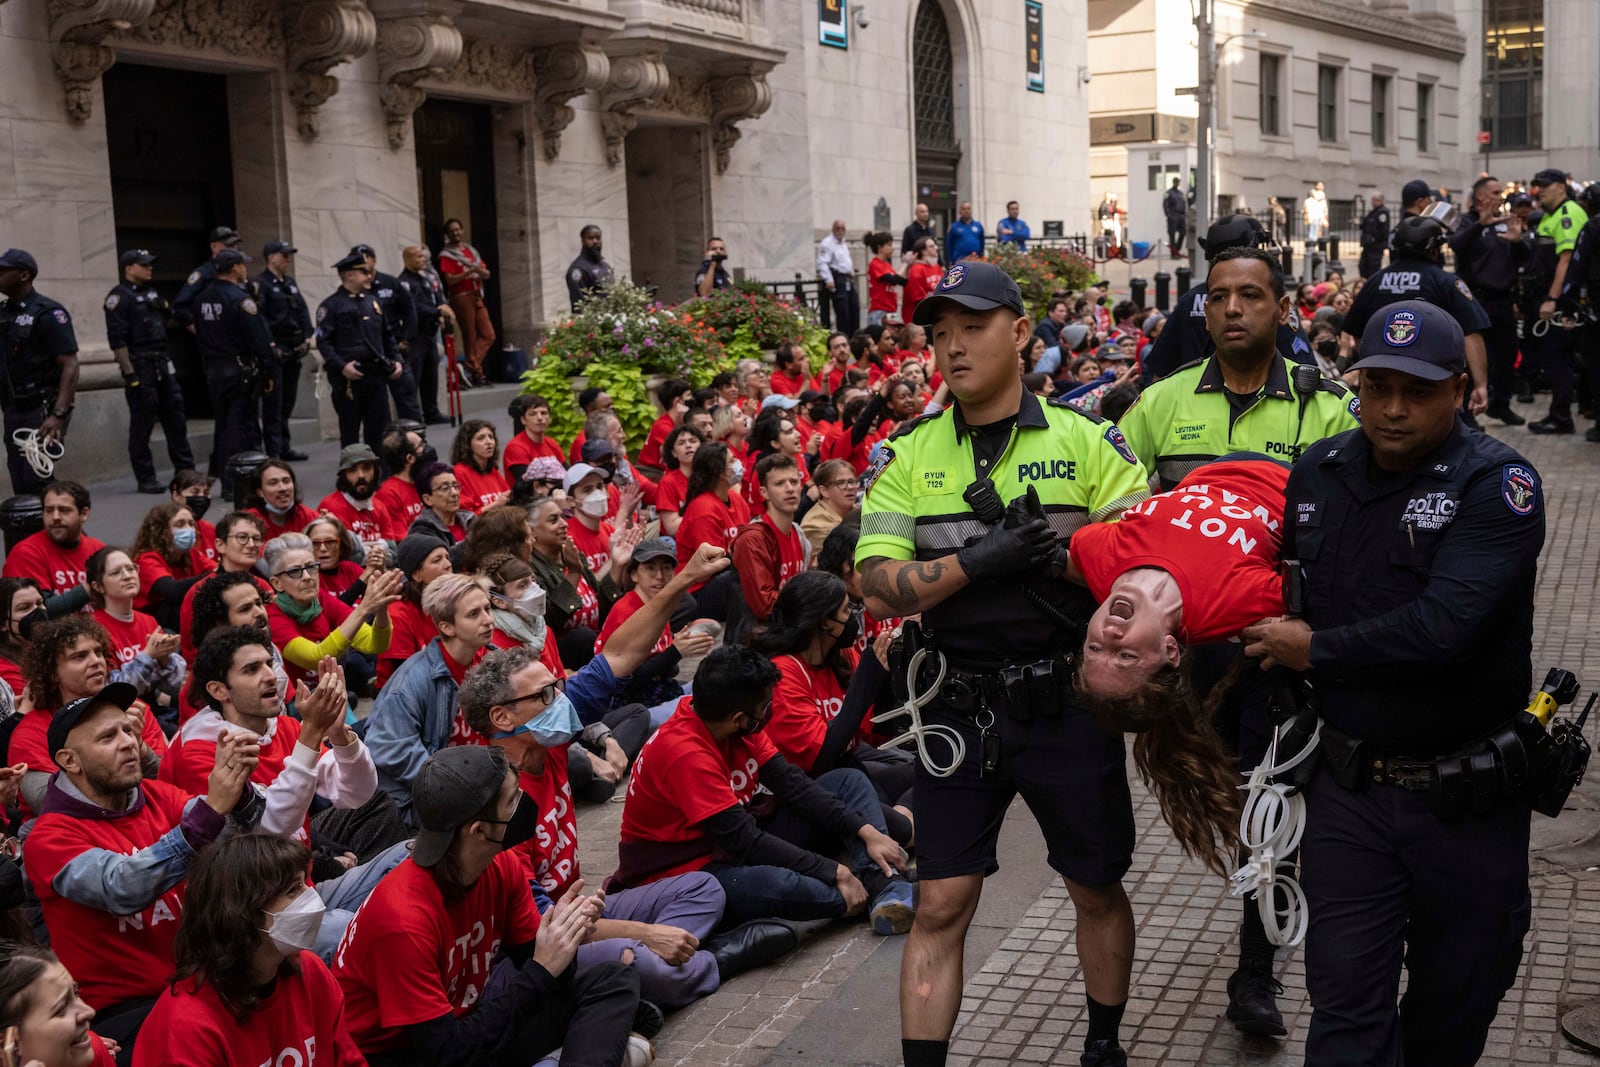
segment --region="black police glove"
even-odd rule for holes
[[[1047,562],[1056,542],[1054,531],[1044,518],[1023,516],[1014,502],[1001,523],[991,528],[984,537],[958,550],[956,559],[971,582],[1001,578],[1033,570],[1042,562]]]

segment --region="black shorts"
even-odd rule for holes
[[[1135,833],[1122,736],[1105,733],[1085,710],[1068,703],[1057,718],[1016,723],[1003,711],[997,711],[993,731],[1001,737],[1001,763],[996,773],[981,775],[982,755],[978,728],[969,717],[943,710],[936,704],[923,710],[924,722],[957,728],[967,743],[963,764],[950,777],[935,777],[918,761],[913,798],[918,877],[927,880],[998,871],[996,848],[1000,829],[1011,800],[1020,792],[1044,835],[1049,866],[1072,882],[1095,888],[1117,884],[1130,867]],[[927,744],[936,762],[949,760],[948,746],[935,736]]]

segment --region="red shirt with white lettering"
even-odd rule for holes
[[[680,569],[686,564],[701,544],[709,544],[728,551],[739,530],[750,518],[750,508],[737,493],[731,492],[726,503],[713,491],[705,491],[690,500],[683,512],[683,518],[676,536],[677,560]],[[706,583],[702,582],[691,587],[690,592],[696,591]]]
[[[49,811],[37,819],[24,851],[24,865],[51,935],[51,948],[79,984],[83,1000],[99,1011],[126,1000],[156,996],[165,986],[174,968],[173,948],[186,883],[182,882],[162,893],[136,914],[119,916],[69,900],[57,893],[51,881],[67,864],[89,850],[102,849],[125,857],[149,847],[180,823],[189,795],[166,783],[145,780],[138,787],[141,797],[133,811],[109,819],[84,819]]]
[[[421,513],[423,505],[414,483],[391,476],[383,482],[374,496],[375,506],[378,510],[380,525],[384,538],[398,542],[404,538],[412,521]]]
[[[579,609],[569,618],[568,630],[580,627],[595,629],[601,626],[599,598],[587,579],[580,576],[576,578],[575,585],[580,601]]]
[[[115,670],[126,666],[144,649],[149,636],[160,627],[152,616],[136,610],[131,620],[122,620],[108,613],[103,607],[92,612],[92,618],[104,628],[110,637],[116,663],[111,669]]]
[[[336,490],[323,498],[318,505],[319,511],[333,515],[362,542],[369,543],[384,539],[381,516],[375,496],[366,501],[367,507],[356,507],[342,491]]]
[[[564,469],[567,465],[567,456],[561,445],[548,435],[535,443],[525,431],[515,434],[506,445],[503,456],[503,469],[508,484],[515,481],[520,475],[520,471],[514,471],[513,468],[524,468],[536,458],[545,457],[556,460]]]
[[[610,540],[615,530],[610,523],[602,520],[596,530],[592,530],[575,514],[567,520],[568,533],[585,561],[585,566],[593,573],[598,573],[611,558]]]
[[[636,589],[628,592],[613,605],[595,642],[595,652],[599,653],[603,646],[623,623],[645,605]],[[654,655],[665,651],[671,646],[674,638],[669,624],[663,627],[662,635],[651,649],[649,654]]]
[[[788,761],[810,773],[824,742],[828,725],[841,711],[845,690],[828,666],[811,667],[792,655],[782,655],[773,660],[780,673],[780,678],[774,689],[772,717],[763,734]],[[851,671],[858,665],[856,653],[848,649],[840,652]],[[869,718],[865,718],[857,740],[865,738]]]
[[[468,1015],[485,987],[501,945],[522,946],[534,941],[539,923],[523,862],[514,852],[502,852],[460,900],[447,903],[429,871],[408,858],[381,880],[350,924],[335,955],[334,972],[345,995],[347,1030],[363,1053],[372,1054],[404,1048],[405,1028],[451,1015],[458,1018]]]
[[[579,875],[579,864],[575,811],[569,782],[568,761],[569,744],[546,750],[543,769],[535,775],[523,769],[518,779],[522,790],[536,805],[541,817],[533,838],[513,850],[525,866],[529,881],[536,881],[552,900],[557,899]]]
[[[1181,589],[1183,638],[1190,642],[1218,641],[1237,636],[1246,625],[1283,612],[1282,582],[1277,569],[1288,468],[1269,461],[1228,461],[1209,464],[1194,471],[1174,488],[1125,511],[1119,522],[1089,524],[1074,533],[1069,547],[1072,559],[1096,600],[1105,600],[1115,579],[1135,567],[1155,567],[1170,573]]]
[[[476,514],[500,501],[501,497],[510,490],[505,476],[497,469],[492,469],[485,473],[477,470],[469,464],[457,463],[454,469],[460,488],[460,508]]]
[[[70,548],[64,547],[51,540],[44,530],[23,539],[8,553],[0,570],[0,577],[33,577],[46,587],[47,595],[59,594],[83,584],[87,559],[105,545],[101,540],[82,534],[77,545]]]
[[[265,528],[264,538],[269,541],[286,533],[301,533],[308,524],[315,520],[318,514],[305,504],[295,504],[286,514],[280,517],[275,515],[264,505],[258,508],[246,509],[247,513],[255,515],[261,520]]]
[[[704,868],[713,859],[714,844],[699,824],[736,805],[748,805],[758,790],[760,768],[779,753],[764,731],[718,743],[694,709],[691,696],[681,699],[675,712],[647,743],[634,764],[623,814],[616,885],[639,885]]]
[[[133,1059],[134,1067],[223,1067],[261,1064],[273,1067],[363,1067],[367,1063],[346,1029],[344,996],[330,969],[314,953],[303,951],[298,956],[299,974],[281,975],[243,1024],[239,1023],[208,983],[198,987],[192,978],[163,991],[139,1033]]]

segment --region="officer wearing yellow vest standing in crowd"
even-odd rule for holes
[[[1077,527],[1111,518],[1148,496],[1146,475],[1114,425],[1037,397],[1021,387],[1016,356],[1032,335],[1016,282],[994,265],[970,261],[953,265],[913,317],[927,329],[954,405],[897,433],[879,448],[869,469],[857,556],[867,607],[878,618],[922,613],[922,631],[908,625],[904,641],[933,649],[913,685],[924,724],[951,732],[929,736],[914,788],[921,903],[902,960],[900,999],[906,1067],[942,1065],[961,999],[963,946],[986,876],[997,869],[997,836],[1010,801],[1020,792],[1044,833],[1050,865],[1062,875],[1077,910],[1077,947],[1084,968],[1089,1024],[1082,1064],[1097,1067],[1127,1064],[1117,1034],[1128,993],[1134,938],[1133,912],[1119,881],[1130,866],[1134,832],[1122,737],[1103,732],[1073,698],[1068,650],[1078,648],[1094,601],[1063,578],[1066,541]]]
[[[1531,257],[1525,272],[1523,303],[1523,348],[1525,357],[1532,355],[1531,362],[1543,369],[1552,386],[1551,406],[1546,417],[1528,424],[1528,430],[1537,434],[1571,434],[1575,429],[1570,407],[1575,398],[1574,333],[1553,323],[1578,236],[1587,221],[1587,215],[1571,195],[1564,172],[1554,169],[1539,170],[1528,186],[1544,211],[1534,234]]]

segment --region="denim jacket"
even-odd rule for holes
[[[365,742],[377,769],[379,787],[395,801],[407,823],[411,822],[411,782],[427,758],[447,745],[456,712],[458,688],[445,661],[440,637],[403,662],[380,691],[366,723]]]

